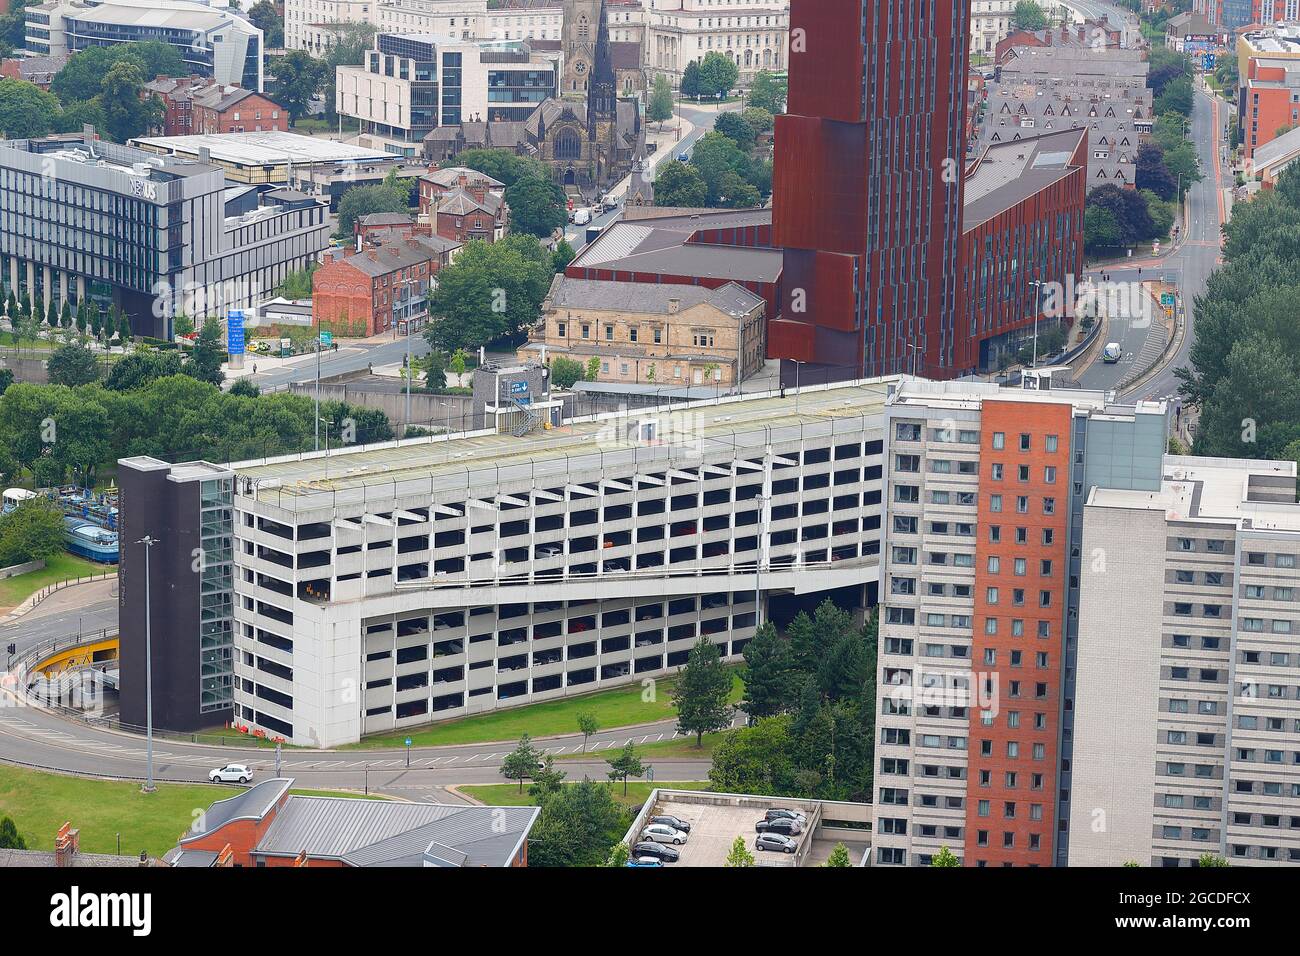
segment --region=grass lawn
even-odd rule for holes
[[[635,745],[635,752],[644,759],[649,758],[661,759],[674,757],[688,759],[711,759],[715,748],[722,738],[724,732],[704,734],[701,748],[696,746],[694,737],[682,737],[645,744]],[[621,747],[607,749],[603,748],[597,752],[563,754],[555,759],[562,760],[604,759],[619,752]]]
[[[521,794],[517,783],[458,786],[459,791],[490,806],[533,806],[527,780]],[[609,784],[616,803],[629,808],[635,808],[644,803],[654,789],[661,788],[684,790],[706,790],[710,785],[705,781],[671,782],[659,782],[629,781],[625,798],[622,783]]]
[[[537,703],[444,722],[415,730],[373,736],[342,749],[368,749],[402,747],[408,735],[414,746],[431,746],[517,740],[525,732],[535,738],[578,732],[577,715],[582,712],[593,713],[603,730],[673,718],[676,712],[671,699],[676,677],[657,680],[652,701],[643,700],[644,689],[641,683],[581,696]],[[737,671],[733,669],[733,686],[729,701],[736,704],[743,695],[743,684]]]
[[[159,784],[156,794],[143,795],[137,782],[87,779],[0,765],[0,816],[10,816],[30,849],[52,850],[56,832],[65,821],[80,830],[80,845],[83,852],[117,854],[117,834],[121,833],[121,853],[135,856],[142,848],[155,858],[169,850],[192,824],[195,813],[238,792],[235,788],[200,784]],[[363,797],[352,793],[294,789],[294,794]]]
[[[102,564],[84,559],[66,552],[61,552],[46,560],[46,568],[0,580],[0,607],[11,607],[19,604],[34,592],[45,586],[65,579],[81,577],[115,570],[115,566]]]

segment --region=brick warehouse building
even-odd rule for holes
[[[775,244],[784,249],[784,279],[780,314],[769,327],[769,355],[810,365],[802,370],[804,382],[909,371],[943,379],[957,373],[960,255],[968,43],[969,4],[963,0],[907,0],[883,5],[871,0],[791,0],[790,24],[804,39],[790,54],[788,113],[777,118],[773,229]],[[781,379],[794,382],[794,366],[786,361]]]
[[[397,236],[393,239],[348,256],[328,261],[313,273],[313,301],[315,322],[322,328],[330,328],[339,334],[369,336],[401,327],[408,320],[421,324],[427,315],[426,293],[437,270],[450,263],[450,257],[460,244],[435,236]]]
[[[1050,294],[1033,283],[1058,283],[1062,291],[1072,288],[1068,278],[1080,276],[1083,266],[1083,228],[1088,162],[1088,132],[1084,129],[1071,129],[988,147],[967,172],[963,216],[961,303],[955,364],[958,369],[996,370],[1003,355],[1014,352],[1033,332],[1035,313],[1052,307]],[[1039,334],[1059,318],[1040,317]]]

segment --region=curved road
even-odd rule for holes
[[[417,800],[451,799],[445,788],[455,784],[504,783],[499,771],[503,758],[513,749],[513,743],[490,743],[411,748],[408,770],[406,750],[311,750],[287,747],[281,754],[281,775],[295,777],[299,787],[365,789]],[[0,760],[27,766],[110,778],[145,779],[147,766],[145,738],[74,720],[18,701],[12,694],[0,691]],[[211,769],[232,762],[249,764],[261,779],[275,772],[274,749],[187,743],[159,737],[154,740],[154,777],[159,781],[205,782]],[[615,728],[592,736],[586,748],[592,759],[567,759],[556,762],[572,779],[604,779],[609,768],[602,755],[631,741],[638,744],[676,737],[674,720],[628,728]],[[709,760],[674,757],[646,760],[658,781],[707,779]],[[583,748],[580,734],[533,740],[539,750],[557,755],[578,753]]]
[[[1092,268],[1094,276],[1104,271],[1112,283],[1127,283],[1167,276],[1179,287],[1187,325],[1182,342],[1151,379],[1126,392],[1126,400],[1150,400],[1175,396],[1179,385],[1173,370],[1187,364],[1193,337],[1194,305],[1220,261],[1225,182],[1220,150],[1228,111],[1222,100],[1198,88],[1194,104],[1191,131],[1204,178],[1188,190],[1186,200],[1186,234],[1173,251],[1162,257],[1129,261],[1120,265]],[[1092,389],[1114,389],[1132,374],[1134,367],[1157,359],[1160,347],[1153,340],[1150,323],[1143,319],[1122,315],[1111,319],[1106,338],[1120,343],[1125,357],[1119,363],[1106,365],[1098,358],[1078,376],[1081,386]]]

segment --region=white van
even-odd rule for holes
[[[580,208],[574,211],[573,220],[573,224],[580,226],[588,224],[592,218],[590,209],[586,208]]]
[[[1103,354],[1103,362],[1109,364],[1117,363],[1122,355],[1122,349],[1120,344],[1115,342],[1110,342],[1104,347]]]

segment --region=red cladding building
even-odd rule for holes
[[[969,15],[968,0],[792,0],[788,112],[777,118],[773,228],[775,244],[785,251],[780,315],[769,326],[769,355],[808,364],[800,373],[804,382],[915,371],[930,377],[950,377],[959,370],[957,317],[960,313],[959,290]],[[782,378],[794,381],[794,371],[787,362]]]

